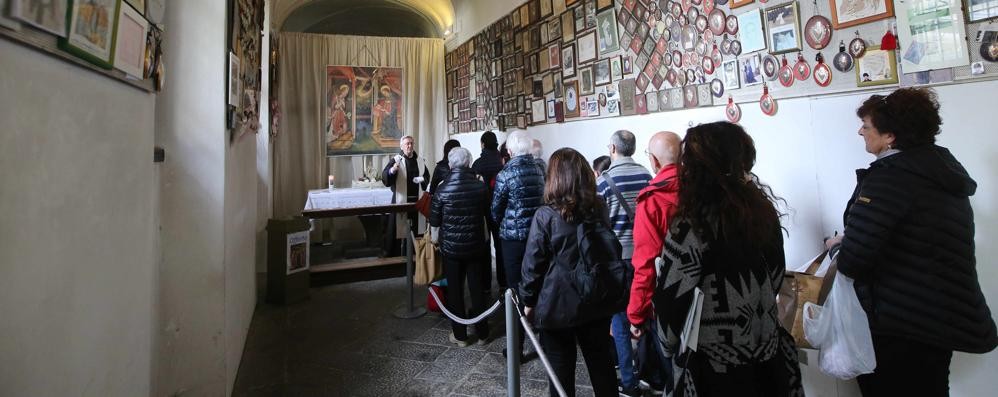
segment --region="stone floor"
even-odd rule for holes
[[[392,311],[404,302],[406,290],[405,277],[311,288],[309,301],[287,306],[261,304],[256,308],[235,385],[233,396],[506,396],[506,367],[502,351],[505,346],[503,313],[501,309],[491,319],[492,335],[499,336],[486,345],[458,348],[449,342],[450,324],[440,315],[432,313],[418,319],[406,320],[393,318]],[[547,379],[541,362],[536,359],[521,366],[521,396],[547,396]],[[577,366],[577,396],[593,396],[584,364]],[[425,299],[425,292],[416,292],[417,299]]]

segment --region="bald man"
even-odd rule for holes
[[[647,154],[656,175],[638,195],[635,213],[634,231],[634,249],[632,259],[634,274],[629,303],[627,309],[627,317],[631,324],[631,331],[636,338],[651,325],[646,323],[652,314],[651,301],[656,281],[654,261],[661,253],[663,242],[667,232],[669,218],[674,212],[678,204],[678,183],[676,163],[679,157],[680,139],[675,132],[662,131],[653,135],[649,142]]]

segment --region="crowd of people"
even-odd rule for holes
[[[665,131],[653,134],[645,151],[651,172],[635,161],[636,135],[623,129],[610,135],[606,154],[590,162],[574,148],[558,148],[544,164],[542,144],[523,131],[511,132],[501,148],[494,132],[482,134],[480,157],[471,164],[471,151],[450,140],[428,186],[433,195],[428,225],[444,260],[448,309],[460,317],[474,317],[484,310],[492,288],[491,252],[494,247],[496,282],[500,289],[514,288],[560,383],[570,397],[575,394],[576,346],[581,351],[596,396],[659,394],[682,396],[799,396],[804,395],[795,341],[780,324],[776,299],[786,267],[780,198],[753,173],[757,153],[751,136],[738,124],[717,122],[690,127],[683,136]],[[948,396],[949,364],[953,351],[984,353],[998,345],[995,325],[977,279],[974,245],[974,219],[969,200],[977,185],[949,150],[934,144],[942,122],[932,90],[905,88],[885,96],[873,95],[857,110],[866,151],[876,157],[867,169],[857,171],[858,182],[844,215],[845,233],[825,242],[836,251],[839,272],[854,279],[856,292],[869,319],[877,361],[875,372],[858,377],[863,396],[901,395]],[[579,272],[583,263],[609,263],[615,260],[628,264],[623,301],[610,283],[586,283],[585,277],[603,277],[596,273]],[[697,350],[683,350],[679,337],[695,294],[703,292]],[[487,319],[475,325],[472,337],[464,325],[454,322],[451,341],[461,347],[490,340]],[[386,168],[386,175],[420,175],[410,146]],[[590,240],[586,231],[612,231],[610,244]],[[521,344],[506,351],[530,361]],[[465,287],[470,292],[471,308],[466,310]],[[422,176],[402,181],[421,184]]]

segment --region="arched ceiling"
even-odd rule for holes
[[[454,22],[454,8],[451,0],[272,0],[272,19],[278,30],[316,33],[406,37],[433,37],[442,38],[446,29],[450,28]]]

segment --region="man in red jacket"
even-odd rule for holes
[[[678,206],[678,182],[676,162],[679,156],[681,141],[676,133],[663,131],[653,135],[646,151],[652,166],[657,174],[638,195],[633,232],[634,240],[634,250],[632,258],[634,273],[627,313],[631,326],[631,334],[638,339],[649,324],[645,324],[652,318],[651,302],[656,282],[655,259],[661,255],[664,239],[667,233],[669,219]]]

